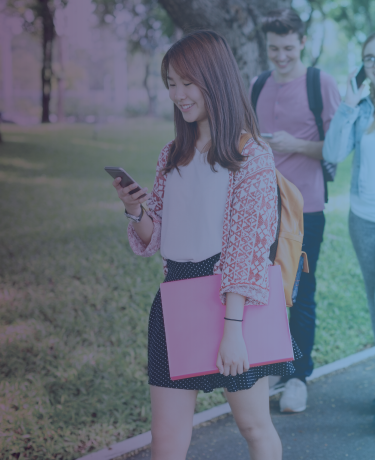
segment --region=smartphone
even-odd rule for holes
[[[119,167],[104,167],[105,171],[113,177],[114,179],[120,177],[122,178],[120,184],[123,188],[135,183],[134,179],[123,169]],[[130,196],[140,190],[140,187],[138,187],[129,192]],[[147,194],[143,194],[141,198]]]
[[[273,134],[269,133],[261,133],[261,137],[266,138],[273,138]]]
[[[365,68],[362,64],[362,66],[355,76],[351,79],[351,83],[354,93],[356,93],[363,83],[366,78],[366,75]]]

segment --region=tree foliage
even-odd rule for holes
[[[130,53],[140,52],[144,54],[146,58],[145,73],[143,84],[148,96],[149,105],[148,110],[148,115],[155,115],[157,95],[149,83],[150,69],[153,57],[158,50],[163,51],[171,42],[171,40],[176,31],[176,27],[167,13],[156,0],[92,0],[96,5],[95,11],[99,19],[102,24],[108,23],[114,25],[119,35],[126,39]]]
[[[349,40],[354,39],[361,43],[366,39],[364,38],[374,32],[375,32],[375,2],[371,0],[309,0],[313,12],[314,11],[319,11],[324,19],[333,19],[345,32]]]
[[[126,36],[131,52],[136,52],[138,51],[149,54],[169,43],[170,39],[174,34],[176,29],[174,24],[167,12],[160,5],[157,0],[145,0],[141,1],[133,0],[92,0],[96,7],[95,12],[102,24],[107,23],[115,24],[117,28],[121,28],[123,24],[126,28]]]
[[[261,30],[262,18],[271,9],[291,7],[291,0],[251,0],[212,0],[208,1],[196,0],[159,0],[160,4],[166,9],[176,24],[185,32],[204,28],[212,29],[224,36],[230,45],[244,79],[245,85],[249,87],[251,78],[268,68],[265,36]]]

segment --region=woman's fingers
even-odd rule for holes
[[[361,99],[363,90],[364,89],[364,85],[363,85],[354,92],[351,82],[353,78],[356,74],[358,72],[354,71],[348,76],[347,85],[347,91],[345,96],[344,101],[346,104],[352,107],[356,107]]]
[[[128,186],[123,188],[124,193],[126,194],[130,194],[131,191],[137,188],[140,188],[138,184],[137,183],[133,183]],[[131,195],[133,195],[137,194],[135,193],[133,194]]]
[[[135,183],[123,188],[122,188],[118,179],[113,180],[113,184],[116,189],[118,193],[119,198],[128,204],[140,204],[147,200],[151,196],[147,193],[148,191],[147,187],[140,189],[140,187]],[[136,193],[130,193],[137,188],[139,189]]]
[[[225,376],[229,376],[230,375],[235,376],[239,374],[240,375],[249,370],[250,367],[248,361],[246,360],[240,363],[230,362],[224,362],[219,354],[217,362],[217,366],[221,374]]]
[[[232,361],[231,362],[227,361],[229,362],[223,362],[224,372],[224,376],[230,376],[228,375],[236,376],[238,372],[239,364]]]
[[[347,84],[347,93],[349,93],[354,94],[351,82],[353,77],[355,76],[356,72],[357,71],[354,71],[348,75]]]
[[[236,376],[238,374],[242,374],[243,372],[243,363],[233,363],[231,366],[231,374],[232,376]]]
[[[248,371],[250,367],[249,366],[248,360],[244,360],[244,361],[239,364],[238,363],[237,369],[237,373],[239,374],[243,374],[243,373]]]
[[[116,189],[117,190],[122,189],[121,184],[120,186],[121,178],[122,177],[119,177],[115,178],[112,184]]]
[[[128,200],[130,200],[131,204],[141,204],[148,200],[151,196],[151,194],[147,194],[147,189],[142,189],[142,191],[136,193],[138,194],[136,195],[140,194],[140,197],[138,198],[135,197],[136,194],[132,195],[128,195]]]
[[[355,70],[351,72],[348,76],[348,83],[350,83],[351,79],[356,75],[357,71],[358,70]]]
[[[134,200],[138,200],[146,195],[147,195],[148,189],[149,188],[143,188],[138,191],[138,192],[131,194],[131,196]]]
[[[139,200],[141,204],[142,203],[146,201],[151,198],[151,193],[149,193],[147,194]]]
[[[217,362],[216,364],[219,370],[220,374],[223,374],[224,373],[224,369],[221,356],[220,353],[218,353]]]
[[[228,364],[224,363],[224,376],[229,376],[231,372],[231,366]]]

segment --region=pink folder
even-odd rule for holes
[[[219,293],[221,282],[221,275],[210,276],[170,282],[160,284],[170,373],[172,380],[208,374],[219,373],[216,365],[217,355],[223,332],[224,325],[225,307],[220,300]],[[261,306],[257,305],[245,306],[242,327],[251,367],[279,362],[292,361],[294,357],[289,328],[280,266],[269,266],[269,274],[270,292],[268,305]]]

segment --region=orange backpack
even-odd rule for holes
[[[289,181],[276,169],[276,173],[278,196],[278,224],[275,242],[271,245],[269,258],[273,264],[280,265],[281,269],[286,301],[286,305],[291,307],[295,301],[298,291],[298,286],[302,271],[308,273],[309,271],[307,255],[302,249],[303,236],[304,232],[303,213],[303,198],[297,187]],[[241,153],[246,143],[252,136],[248,133],[241,135],[239,150]]]

